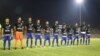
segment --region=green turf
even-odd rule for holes
[[[62,46],[58,47],[54,46],[56,47],[52,47],[40,48],[41,47],[35,48],[36,47],[25,49],[27,48],[23,49],[20,49],[20,44],[17,45],[19,45],[17,50],[15,50],[13,49],[14,43],[14,39],[12,42],[12,46],[11,50],[7,50],[6,48],[6,50],[2,50],[2,40],[0,40],[0,56],[100,56],[100,39],[98,38],[92,38],[91,41],[91,45],[87,46],[86,45],[82,45],[76,46],[78,45],[72,46]],[[24,43],[25,45],[25,42]]]

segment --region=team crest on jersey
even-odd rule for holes
[[[41,26],[38,26],[37,29],[37,31],[40,31]]]
[[[29,24],[29,30],[32,30],[33,24]]]
[[[6,27],[5,31],[10,31],[10,29],[11,25],[6,25],[5,29]]]

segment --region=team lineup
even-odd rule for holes
[[[44,25],[44,27],[42,27],[39,18],[36,22],[36,25],[34,25],[33,21],[32,23],[32,18],[28,18],[28,19],[27,23],[23,22],[22,18],[20,16],[17,21],[14,25],[12,25],[10,19],[8,18],[5,19],[5,24],[3,24],[1,29],[2,29],[3,44],[3,48],[5,51],[6,47],[6,43],[8,40],[8,48],[10,51],[11,47],[11,40],[15,39],[15,42],[14,49],[17,49],[18,44],[18,40],[20,40],[21,48],[24,49],[23,38],[24,40],[24,33],[26,36],[26,48],[29,47],[29,39],[31,43],[30,42],[30,47],[31,49],[34,43],[36,48],[37,48],[37,43],[39,39],[40,43],[40,47],[44,47],[45,49],[46,43],[50,44],[48,45],[54,47],[55,45],[55,43],[58,47],[63,45],[63,43],[65,47],[66,46],[75,45],[75,41],[76,43],[76,45],[83,44],[88,45],[90,45],[90,40],[91,34],[90,30],[91,32],[90,26],[91,25],[87,24],[84,22],[80,25],[77,23],[76,22],[74,26],[68,25],[65,23],[62,24],[62,26],[59,26],[59,22],[57,21],[54,22],[54,26],[51,27],[49,23],[49,21],[46,21]],[[59,41],[59,36],[61,36],[61,41]],[[36,42],[33,42],[33,38],[35,41]],[[51,40],[51,36],[53,36],[52,38]],[[44,31],[44,33],[41,32]],[[44,42],[42,40],[43,38]],[[56,44],[55,42],[56,40]],[[60,42],[60,46],[59,44]]]

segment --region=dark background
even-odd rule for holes
[[[25,20],[23,21],[27,21],[28,17],[32,17],[33,18],[33,22],[37,21],[36,20],[36,19],[40,19],[42,22],[41,21],[42,25],[43,25],[46,20],[49,20],[51,25],[53,25],[55,20],[59,20],[60,24],[64,22],[66,22],[68,24],[73,24],[77,22],[79,22],[79,6],[75,4],[74,0],[0,0],[0,23],[4,24],[2,23],[4,23],[4,19],[7,17],[9,17],[13,23],[17,21],[15,20],[20,16]],[[100,27],[100,0],[85,0],[84,4],[81,6],[82,10],[81,9],[82,15],[82,21],[84,21],[88,24],[90,24],[95,27]]]

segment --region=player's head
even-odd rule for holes
[[[49,25],[49,21],[46,21],[45,24],[48,25]]]
[[[40,24],[40,20],[38,19],[37,21],[37,25],[39,25]]]
[[[29,23],[32,23],[32,19],[31,16],[28,20]]]
[[[78,23],[77,24],[76,22],[75,27],[78,27]]]
[[[66,28],[66,24],[64,23],[63,22],[62,28]]]
[[[18,19],[18,23],[19,23],[23,20],[22,19],[20,16]]]
[[[57,21],[55,21],[55,25],[56,25],[60,22]]]
[[[6,24],[9,24],[9,18],[6,18],[5,21]]]

